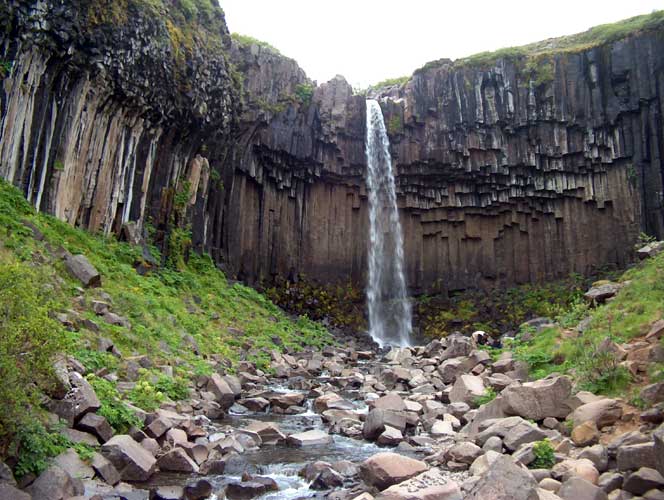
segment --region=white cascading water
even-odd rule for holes
[[[412,328],[412,316],[411,305],[408,297],[403,267],[404,256],[402,231],[397,206],[397,199],[388,138],[381,109],[377,101],[369,99],[366,103],[367,107],[367,131],[365,147],[367,162],[367,185],[369,204],[370,234],[369,259],[368,265],[369,269],[367,296],[370,335],[381,347],[387,345],[403,347],[410,345],[410,339]]]

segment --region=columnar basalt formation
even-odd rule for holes
[[[1,91],[0,175],[22,188],[26,196],[40,209],[90,229],[117,233],[126,221],[155,226],[165,243],[171,226],[191,227],[194,246],[211,254],[232,275],[251,282],[303,274],[313,280],[365,282],[368,224],[364,175],[365,102],[341,76],[314,87],[296,63],[263,46],[230,41],[220,11],[213,11],[221,27],[216,48],[195,37],[184,49],[169,18],[145,10],[139,0],[128,1],[128,14],[108,22],[95,16],[94,4],[21,1],[3,5],[2,58],[13,63]],[[414,291],[498,286],[549,279],[607,264],[625,264],[640,230],[663,237],[662,185],[664,41],[659,31],[649,31],[601,46],[546,57],[544,77],[525,65],[522,58],[500,58],[480,66],[442,60],[416,72],[405,86],[383,89],[380,97],[392,145],[405,241],[408,282]],[[185,207],[177,206],[184,189]]]

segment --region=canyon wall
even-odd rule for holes
[[[110,23],[94,18],[87,2],[71,6],[23,1],[4,5],[8,10],[1,40],[4,60],[13,62],[1,85],[0,175],[20,187],[36,207],[91,230],[115,232],[132,220],[141,231],[153,228],[165,251],[172,228],[191,229],[194,248],[209,252],[230,275],[251,282],[301,275],[320,282],[351,281],[361,284],[365,280],[368,221],[364,171],[365,102],[341,76],[314,87],[295,62],[260,44],[230,41],[220,12],[214,12],[220,22],[219,45],[211,49],[195,36],[183,59],[171,24],[129,2],[130,15]],[[498,58],[482,64],[463,64],[442,60],[417,71],[407,84],[378,91],[391,139],[405,240],[408,281],[413,291],[488,287],[546,280],[611,264],[626,264],[640,230],[664,238],[662,187],[664,36],[655,30],[589,49],[547,56],[534,71],[518,58]]]

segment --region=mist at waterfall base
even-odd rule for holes
[[[389,141],[381,109],[377,101],[367,99],[367,128],[365,148],[367,160],[367,176],[366,180],[369,204],[370,233],[368,255],[368,268],[367,301],[370,335],[381,347],[389,345],[402,347],[410,345],[412,328],[412,313],[403,270],[404,265],[403,238],[397,206],[396,190],[389,147]]]

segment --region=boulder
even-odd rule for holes
[[[461,402],[472,405],[476,399],[484,395],[486,389],[483,382],[482,378],[474,375],[462,375],[457,378],[449,395],[450,403]]]
[[[321,445],[329,444],[333,441],[331,436],[324,431],[320,430],[310,430],[304,432],[293,434],[288,437],[287,441],[290,446],[301,447]]]
[[[572,383],[568,377],[558,376],[518,385],[513,385],[506,388],[501,393],[504,411],[509,415],[517,415],[527,419],[541,420],[547,417],[562,418],[566,417],[572,409],[569,405],[569,399],[571,395]]]
[[[374,455],[361,464],[360,469],[360,476],[366,483],[379,489],[383,490],[391,486],[402,482],[428,470],[428,466],[424,462],[400,455],[395,453],[383,452]]]
[[[311,485],[310,488],[316,490],[324,490],[336,488],[343,486],[344,480],[343,476],[333,469],[331,468],[327,468],[322,471],[316,476]]]
[[[531,473],[526,469],[516,463],[511,457],[503,455],[499,455],[491,460],[486,471],[475,484],[465,498],[467,500],[528,500],[532,492],[537,489],[538,485]]]
[[[4,483],[0,482],[0,500],[33,500],[32,496],[28,493],[20,490],[13,485],[8,483]]]
[[[372,440],[376,439],[381,434],[384,432],[387,426],[397,429],[402,432],[405,430],[406,424],[406,418],[404,413],[389,410],[377,409],[373,409],[368,413],[364,423],[362,432],[365,439]]]
[[[598,483],[599,473],[592,461],[585,459],[567,459],[558,463],[552,468],[551,473],[554,478],[562,481],[566,481],[572,477],[580,477],[593,484]]]
[[[244,482],[227,484],[225,491],[226,498],[230,500],[248,500],[264,494],[268,491],[268,487],[261,482],[255,481],[248,481]]]
[[[447,477],[438,469],[431,469],[407,480],[389,487],[377,496],[375,500],[462,500],[463,498],[459,485]]]
[[[236,395],[235,391],[230,386],[226,380],[222,376],[217,373],[210,376],[207,385],[207,390],[215,396],[216,400],[225,411],[234,404]]]
[[[640,391],[640,396],[643,401],[649,405],[653,405],[664,401],[664,382],[658,382],[656,383],[647,385]]]
[[[63,400],[52,400],[49,404],[49,409],[54,413],[67,422],[70,428],[87,413],[96,411],[100,408],[101,404],[93,388],[83,376],[76,372],[70,372],[69,377],[70,383],[72,387]]]
[[[622,409],[619,403],[613,399],[605,398],[585,404],[584,404],[575,409],[568,418],[572,421],[575,426],[580,425],[588,421],[594,422],[599,429],[614,424],[622,415]]]
[[[34,500],[40,499],[49,500],[65,500],[75,496],[84,494],[84,487],[82,481],[77,478],[73,478],[65,471],[57,465],[52,465],[39,475],[39,476],[25,491],[30,494]]]
[[[84,255],[65,255],[64,264],[67,271],[72,277],[76,279],[85,287],[97,287],[101,286],[101,276],[100,274]]]
[[[254,421],[245,429],[259,435],[262,441],[262,444],[269,445],[274,445],[286,441],[286,436],[275,423],[269,422]]]
[[[655,467],[660,473],[660,474],[664,475],[664,425],[661,425],[652,435],[654,443],[655,459]]]
[[[200,479],[193,483],[189,484],[184,487],[184,495],[187,500],[204,500],[208,498],[212,495],[213,488],[211,483],[204,479]]]
[[[558,496],[563,500],[608,500],[607,494],[600,488],[585,479],[576,476],[570,478],[564,482],[558,492]]]
[[[664,250],[664,241],[655,241],[648,244],[642,247],[637,250],[637,256],[642,260],[648,258],[653,257],[658,254]]]
[[[584,447],[589,446],[598,442],[600,436],[598,428],[594,421],[587,421],[575,427],[574,427],[571,434],[571,438],[575,445],[579,447]]]
[[[400,411],[406,411],[406,406],[402,398],[398,394],[394,393],[390,393],[373,401],[373,407],[377,409],[393,410]]]
[[[155,470],[156,464],[155,458],[144,448],[128,435],[116,435],[104,444],[101,449],[102,455],[112,463],[119,473],[122,480],[129,481],[144,481],[148,480]]]
[[[621,285],[616,283],[605,283],[597,286],[594,286],[583,295],[585,299],[591,302],[600,304],[604,302],[609,298],[613,297],[617,294],[621,287]]]
[[[642,467],[631,474],[626,478],[622,487],[625,490],[636,495],[642,495],[652,489],[660,489],[664,488],[664,478],[657,470],[646,467]]]
[[[74,449],[70,448],[53,459],[53,464],[58,466],[70,476],[70,477],[80,479],[93,479],[95,472],[93,468],[82,460]]]
[[[113,486],[120,482],[121,478],[119,473],[112,463],[99,453],[95,452],[92,459],[91,464],[92,467],[98,476],[108,484]]]
[[[114,433],[112,428],[108,422],[103,416],[92,413],[88,413],[81,419],[77,425],[77,428],[83,431],[93,434],[103,443],[111,439]]]
[[[657,459],[655,455],[655,446],[653,442],[623,446],[618,449],[616,456],[616,468],[621,471],[634,470],[641,468],[641,467],[656,468],[657,463]]]
[[[446,451],[445,455],[448,460],[469,465],[473,463],[477,458],[483,454],[482,449],[478,446],[471,442],[463,442],[455,445]]]
[[[404,438],[402,432],[399,430],[389,426],[386,426],[384,431],[378,436],[377,443],[381,445],[388,446],[395,446],[402,442]]]
[[[188,455],[182,448],[174,448],[158,458],[157,463],[160,470],[170,472],[195,473],[199,473],[199,467]]]

